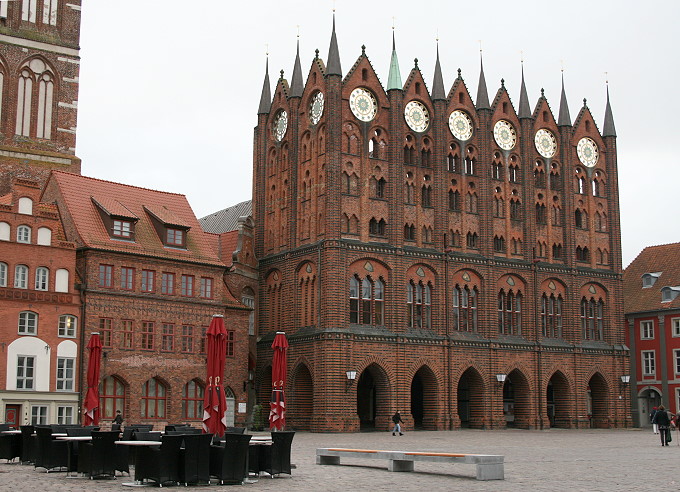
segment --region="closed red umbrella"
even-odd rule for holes
[[[84,425],[98,425],[100,416],[99,399],[99,386],[102,346],[99,333],[94,332],[87,346],[89,353],[87,380],[88,387],[86,396],[84,402]]]
[[[204,432],[223,436],[226,429],[226,413],[227,409],[223,383],[222,379],[224,374],[226,358],[226,339],[227,335],[222,315],[214,315],[206,334],[207,356],[207,386],[204,398],[204,405],[203,426]]]
[[[270,413],[269,417],[270,429],[275,429],[282,430],[285,425],[285,402],[284,395],[285,383],[287,375],[287,353],[288,343],[284,332],[277,332],[272,345],[274,351],[272,369],[272,394],[270,406]]]

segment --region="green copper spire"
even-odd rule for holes
[[[388,91],[394,89],[402,90],[403,88],[397,56],[395,44],[395,40],[394,29],[393,32],[393,46],[390,65],[388,81],[387,88]]]

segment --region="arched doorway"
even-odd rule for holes
[[[417,371],[412,380],[411,385],[411,415],[413,419],[415,429],[436,429],[437,399],[437,388],[436,379],[431,369],[427,366],[423,366]]]
[[[587,400],[588,406],[588,414],[590,417],[590,426],[594,428],[609,428],[608,400],[609,390],[606,381],[600,373],[595,373],[589,381],[587,390],[588,396]]]
[[[522,372],[516,369],[507,376],[503,386],[503,412],[507,427],[530,428],[530,394],[528,381]]]
[[[389,395],[387,378],[382,368],[375,364],[371,364],[360,375],[357,386],[357,413],[360,423],[360,430],[364,431],[377,430],[385,430],[380,426],[387,426],[390,412],[389,403]]]
[[[638,394],[639,423],[640,427],[651,427],[650,414],[653,408],[661,405],[661,394],[653,387],[647,387]]]
[[[292,392],[289,398],[291,402],[289,418],[286,424],[290,423],[291,428],[298,430],[310,430],[313,411],[313,385],[310,372],[306,365],[300,364],[295,372],[293,381]]]
[[[547,386],[546,395],[548,419],[549,417],[550,427],[565,428],[571,428],[571,422],[569,404],[571,398],[569,384],[567,379],[561,371],[556,371],[551,378]]]
[[[478,371],[474,368],[470,367],[462,375],[458,383],[457,396],[457,409],[460,426],[464,428],[484,428],[484,391],[483,380]]]

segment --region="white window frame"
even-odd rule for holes
[[[8,10],[8,0],[0,0],[0,18],[7,18]]]
[[[49,287],[49,269],[45,267],[37,267],[35,275],[35,290],[47,291]]]
[[[5,262],[0,262],[0,287],[7,287],[8,270],[8,266]]]
[[[675,337],[680,337],[680,318],[673,318],[671,319],[672,331],[672,336]]]
[[[65,425],[74,424],[73,419],[75,412],[73,406],[57,406],[57,424]]]
[[[36,22],[37,0],[23,0],[22,5],[22,20],[34,23]]]
[[[132,222],[123,220],[113,219],[112,234],[114,237],[121,238],[130,239],[132,236]]]
[[[48,417],[49,407],[46,405],[31,405],[31,425],[47,425],[48,421]]]
[[[649,350],[647,351],[641,351],[642,372],[643,376],[656,376],[655,351],[653,350]]]
[[[242,303],[246,306],[253,309],[249,312],[249,316],[248,335],[255,335],[254,326],[255,312],[254,307],[255,309],[255,299],[253,295],[247,294],[242,294]]]
[[[23,289],[28,289],[28,270],[29,272],[28,266],[24,265],[16,265],[15,269],[14,282],[14,288]]]
[[[31,311],[23,311],[19,313],[18,324],[18,335],[37,335],[39,318],[38,313]]]
[[[640,340],[649,340],[654,339],[654,320],[645,320],[640,322]]]
[[[71,392],[74,391],[75,373],[75,358],[69,357],[57,357],[57,366],[56,387],[57,391]]]
[[[51,25],[56,26],[57,22],[57,18],[58,0],[44,0],[43,9],[43,24],[47,24]]]
[[[31,240],[31,228],[26,225],[21,225],[17,227],[17,242],[20,243],[30,244]]]
[[[35,390],[36,380],[36,357],[31,355],[17,355],[17,359],[16,366],[17,370],[16,381],[16,389],[30,391]]]
[[[75,338],[77,331],[77,317],[69,314],[59,316],[58,332],[58,336],[62,338]]]
[[[673,350],[674,362],[674,366],[675,376],[680,375],[680,349],[675,349]]]

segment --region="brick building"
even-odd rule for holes
[[[675,413],[680,412],[680,297],[680,243],[646,247],[623,272],[625,317],[628,324],[627,343],[630,348],[630,394],[632,415],[636,425],[646,426],[650,425],[648,416],[652,407],[662,404]]]
[[[531,111],[523,79],[517,107],[503,83],[490,100],[482,68],[475,102],[460,72],[446,92],[438,56],[430,92],[416,63],[402,84],[395,48],[384,88],[363,49],[350,71],[342,73],[334,24],[326,63],[316,54],[304,79],[298,50],[290,83],[281,74],[272,91],[267,70],[254,135],[253,213],[259,271],[257,386],[262,403],[269,400],[271,384],[271,342],[275,331],[284,330],[289,337],[287,397],[289,427],[329,432],[388,428],[390,416],[400,409],[408,427],[431,429],[522,427],[616,427],[630,425],[626,400],[621,398],[620,376],[628,373],[629,354],[624,342],[616,146],[616,133],[608,100],[602,133],[585,103],[572,123],[563,86],[557,118],[542,94]]]
[[[66,241],[56,206],[40,201],[40,186],[34,182],[15,178],[11,192],[0,198],[0,404],[4,421],[19,425],[30,422],[41,423],[73,423],[78,421],[78,406],[79,368],[82,362],[80,351],[79,327],[82,317],[79,293],[73,288],[77,279],[75,245]]]
[[[30,0],[14,1],[0,0],[0,161],[3,171],[0,175],[0,194],[8,193],[13,177],[33,180],[44,186],[51,169],[80,173],[80,160],[75,156],[77,108],[80,64],[79,48],[81,0]]]
[[[83,343],[90,338],[92,332],[99,332],[103,342],[103,354],[100,393],[103,420],[112,419],[119,408],[129,422],[153,423],[161,427],[168,422],[201,422],[206,369],[205,332],[214,314],[224,315],[228,333],[227,360],[224,383],[228,401],[230,424],[245,421],[248,344],[247,332],[250,310],[231,295],[226,284],[227,268],[215,251],[215,236],[204,232],[184,196],[99,180],[60,171],[53,171],[43,192],[43,201],[56,203],[67,235],[76,245],[76,265],[80,279],[79,288],[84,306]],[[87,354],[84,355],[84,371],[87,366]]]

